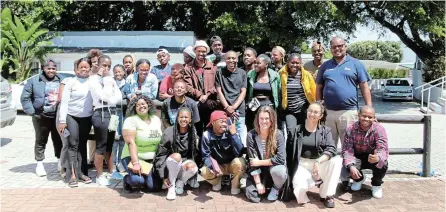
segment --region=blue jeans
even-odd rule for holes
[[[128,174],[124,176],[124,182],[128,184],[133,187],[147,187],[149,191],[160,191],[162,187],[162,181],[158,175],[158,174],[153,172],[153,168],[148,175],[142,175],[134,174],[133,171],[129,170],[128,167],[129,162],[130,163],[131,159],[130,157],[126,157],[121,160],[122,163],[125,169]]]
[[[246,145],[247,129],[245,123],[245,117],[239,117],[237,121],[236,122],[236,129],[238,133],[240,136],[242,142],[244,146],[244,147],[248,147]]]
[[[113,159],[114,165],[119,165],[117,164],[121,163],[121,158],[122,152],[125,144],[126,143],[122,140],[118,141],[115,141],[113,144],[113,151],[112,149]]]

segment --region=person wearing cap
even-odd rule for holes
[[[39,176],[45,176],[46,172],[42,161],[45,159],[45,148],[48,141],[48,137],[51,132],[51,139],[53,142],[55,157],[59,159],[62,147],[62,142],[60,136],[57,131],[56,124],[56,114],[58,99],[59,89],[62,79],[56,72],[57,66],[54,60],[49,59],[44,63],[42,73],[37,77],[31,77],[25,85],[21,97],[21,103],[23,107],[23,111],[28,115],[32,116],[32,120],[35,131],[35,137],[36,137],[34,150],[35,156],[35,160],[37,161],[36,174]]]
[[[285,62],[284,58],[285,58],[286,53],[284,49],[280,46],[276,46],[272,49],[271,56],[272,61],[271,68],[277,72],[284,66]]]
[[[211,184],[214,191],[218,191],[221,190],[221,186],[222,176],[230,174],[234,176],[231,182],[231,194],[235,195],[240,193],[240,180],[245,171],[246,166],[245,161],[242,157],[242,153],[243,145],[239,136],[236,130],[235,124],[226,115],[224,111],[217,110],[212,113],[206,130],[203,134],[201,141],[201,155],[205,165],[201,169],[201,174],[204,179]]]
[[[240,134],[244,146],[246,146],[246,137],[245,118],[246,114],[245,109],[245,100],[247,85],[247,77],[245,71],[237,67],[238,57],[237,53],[231,50],[226,53],[225,56],[226,67],[220,68],[218,69],[216,77],[216,86],[218,97],[224,109],[228,115],[236,121],[237,132]]]
[[[196,56],[194,52],[194,50],[193,46],[190,46],[186,47],[183,51],[183,55],[184,67],[187,63],[188,64],[194,60]]]
[[[205,58],[207,53],[209,53],[210,49],[206,42],[201,40],[197,40],[194,46],[196,57],[192,62],[186,65],[183,74],[184,79],[186,82],[187,96],[198,102],[199,106],[200,116],[201,121],[196,125],[197,131],[199,136],[201,136],[204,130],[204,125],[208,122],[211,112],[217,109],[221,105],[217,100],[217,94],[215,86],[215,80],[217,67],[214,66],[212,62]]]
[[[169,63],[170,59],[170,55],[167,49],[161,48],[156,52],[157,60],[158,60],[160,64],[152,67],[151,72],[151,73],[155,74],[157,78],[159,83],[167,76],[169,76],[171,72],[171,66]]]
[[[219,36],[213,36],[210,40],[211,48],[213,53],[207,56],[208,59],[212,62],[218,67],[222,67],[226,66],[224,59],[223,47],[222,40]]]
[[[304,69],[308,71],[312,74],[314,79],[316,79],[317,73],[319,68],[323,62],[324,54],[325,56],[325,49],[324,45],[320,42],[319,41],[315,41],[312,46],[312,52],[313,60],[309,61],[304,64]]]

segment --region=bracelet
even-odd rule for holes
[[[135,161],[137,162],[132,162],[133,165],[138,164],[139,164],[139,161]]]

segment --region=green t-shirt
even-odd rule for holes
[[[123,130],[132,130],[136,131],[136,136],[135,141],[137,148],[138,153],[138,157],[143,160],[148,160],[154,158],[155,152],[162,138],[161,121],[157,116],[153,115],[149,116],[150,120],[150,124],[148,124],[141,119],[138,115],[134,115],[125,119],[123,126]],[[123,149],[121,158],[129,157],[130,155],[129,149],[127,143]]]

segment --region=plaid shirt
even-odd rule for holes
[[[364,154],[374,154],[374,150],[376,149],[378,153],[379,159],[378,163],[376,165],[377,168],[381,168],[385,165],[389,155],[388,150],[388,140],[385,128],[375,121],[367,132],[362,130],[359,125],[359,120],[348,127],[346,130],[343,146],[342,153],[344,160],[344,166],[347,167],[351,164],[355,164],[356,159],[355,155]]]

